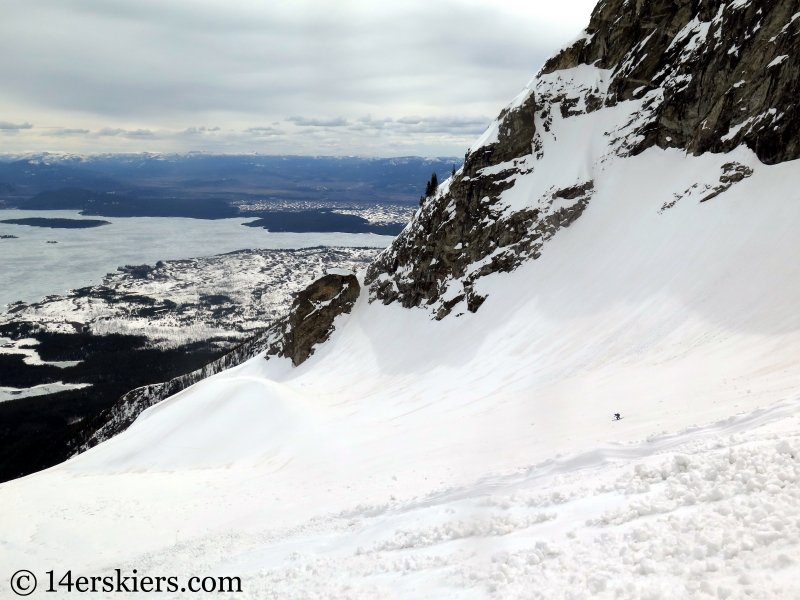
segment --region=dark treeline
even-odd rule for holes
[[[83,360],[79,365],[62,369],[51,365],[26,365],[20,355],[0,355],[0,386],[21,388],[58,381],[66,383],[91,383],[91,387],[42,396],[0,402],[0,482],[16,478],[57,464],[67,459],[72,451],[68,443],[78,436],[92,417],[117,402],[122,395],[134,388],[163,381],[194,370],[220,357],[225,351],[213,346],[211,341],[183,346],[177,349],[163,350],[147,347],[145,338],[127,335],[58,334],[54,333],[38,334],[19,324],[0,326],[0,335],[13,338],[36,337],[41,343],[35,347],[44,361]]]

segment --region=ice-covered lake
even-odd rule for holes
[[[109,218],[111,225],[87,229],[55,229],[0,223],[0,235],[14,235],[18,239],[0,239],[0,313],[6,304],[20,300],[30,303],[50,294],[62,294],[71,289],[99,283],[104,275],[126,264],[138,264],[211,255],[252,248],[284,249],[320,246],[387,247],[393,237],[373,234],[324,233],[275,233],[259,228],[243,227],[242,223],[253,219],[238,218],[218,220],[179,218],[132,217],[128,218]],[[1,210],[0,220],[35,217],[83,219],[77,211],[37,211]]]

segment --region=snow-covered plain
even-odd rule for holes
[[[800,201],[800,164],[765,166],[743,147],[728,155],[685,156],[681,151],[652,148],[635,157],[620,158],[605,134],[635,116],[642,103],[633,101],[591,113],[554,120],[542,154],[503,197],[514,210],[537,203],[548,189],[593,180],[595,192],[582,216],[547,242],[538,257],[509,274],[495,273],[477,280],[476,291],[488,297],[478,311],[434,321],[428,311],[368,302],[365,290],[350,315],[339,317],[334,335],[297,369],[284,360],[257,358],[197,384],[144,412],[128,431],[60,466],[0,486],[0,562],[9,575],[19,569],[103,576],[118,568],[141,575],[241,575],[245,598],[800,598],[800,396]],[[684,193],[694,185],[713,184],[729,161],[748,166],[754,173],[706,203]],[[603,73],[577,73],[580,83]]]
[[[64,294],[67,290],[100,283],[104,275],[125,264],[153,264],[160,260],[188,259],[250,248],[283,249],[322,246],[384,247],[391,242],[391,237],[372,234],[322,233],[279,233],[257,228],[241,227],[242,223],[252,220],[241,218],[214,220],[179,218],[132,217],[107,219],[113,224],[91,229],[52,229],[0,223],[0,235],[15,235],[17,239],[0,239],[0,311],[6,304],[17,301],[34,302],[47,295]],[[27,211],[9,209],[0,212],[0,219],[8,219],[38,217],[82,219],[78,211]],[[58,244],[46,244],[54,240]]]
[[[43,384],[25,388],[20,388],[0,386],[0,402],[38,396],[53,394],[68,390],[82,389],[91,386],[91,384],[74,384],[58,382]]]
[[[380,250],[376,248],[319,247],[294,250],[244,250],[225,254],[164,262],[157,266],[122,268],[103,277],[100,285],[77,290],[67,295],[52,295],[36,303],[23,306],[18,304],[0,316],[0,325],[8,323],[30,323],[39,331],[74,333],[76,326],[96,334],[120,333],[146,336],[151,344],[161,347],[173,347],[192,342],[213,339],[223,347],[235,344],[284,315],[297,293],[322,274],[324,269],[336,267],[355,270],[370,262]],[[29,354],[26,363],[36,350],[23,347],[32,340],[10,341],[0,337],[0,354]],[[74,363],[50,363],[69,367]]]
[[[64,368],[79,364],[82,361],[45,361],[40,357],[36,347],[40,342],[33,338],[26,338],[15,340],[8,338],[0,337],[0,355],[4,354],[11,355],[24,355],[23,362],[29,365],[49,365]]]

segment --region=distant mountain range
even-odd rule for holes
[[[285,202],[364,203],[417,203],[432,172],[436,172],[440,180],[463,163],[462,159],[453,157],[425,158],[419,157],[379,158],[236,155],[219,155],[200,153],[164,155],[154,154],[118,154],[87,156],[46,154],[0,156],[0,206],[17,207],[39,193],[67,189],[79,189],[100,194],[113,193],[129,199],[157,199],[163,207],[165,199],[214,200],[213,205]]]
[[[64,188],[56,190],[45,191],[19,203],[16,207],[23,210],[79,210],[82,214],[112,217],[150,216],[155,217],[184,217],[210,219],[228,218],[238,216],[239,212],[238,208],[219,198],[173,198],[167,197],[143,198],[131,195],[108,192],[97,192],[81,188]]]

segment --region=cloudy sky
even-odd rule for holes
[[[378,156],[419,155],[461,155],[494,116],[529,81],[549,55],[576,36],[586,24],[595,0],[331,0],[33,0],[2,0],[0,14],[0,153],[30,151],[99,152],[182,151],[244,152]]]

